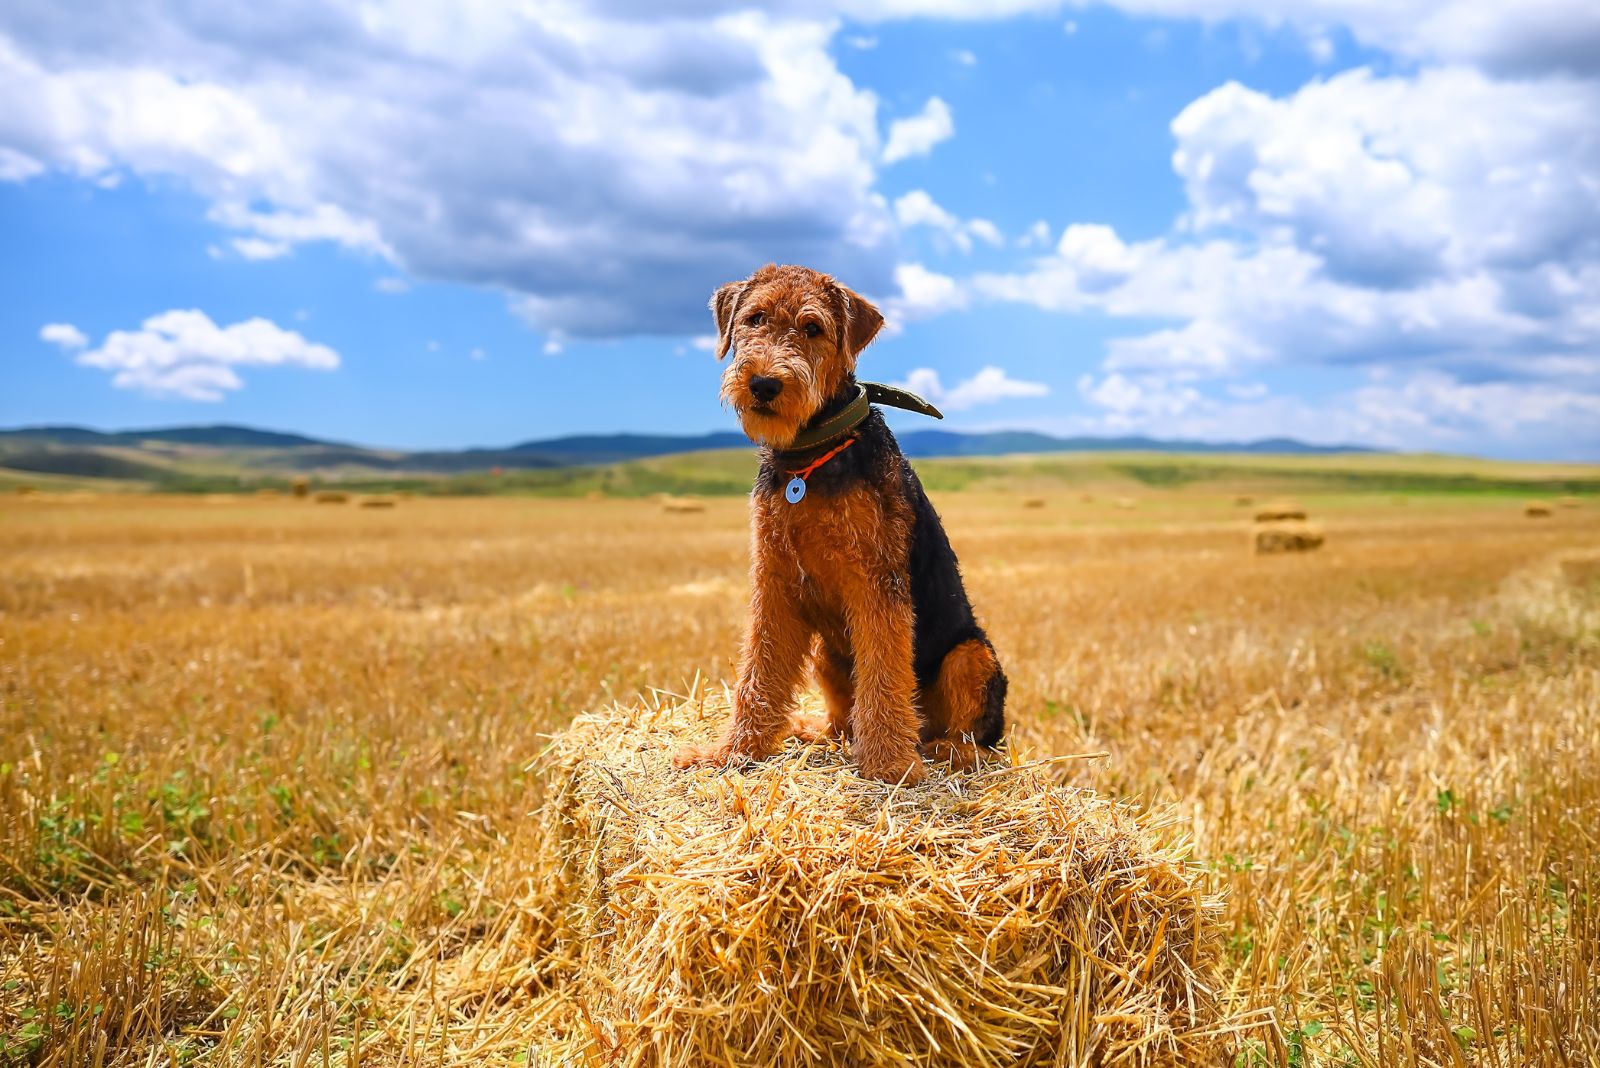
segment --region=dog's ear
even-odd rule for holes
[[[715,353],[717,360],[725,358],[730,350],[732,339],[731,335],[738,308],[747,286],[747,281],[737,281],[724,284],[715,291],[709,303],[716,322],[718,337]]]
[[[845,354],[852,358],[856,357],[876,336],[884,324],[884,317],[873,304],[849,288],[835,283],[835,288],[837,299],[838,345]]]

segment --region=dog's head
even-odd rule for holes
[[[883,317],[871,303],[828,276],[804,267],[767,265],[745,280],[720,286],[710,301],[718,328],[717,357],[734,356],[722,376],[721,398],[735,411],[743,431],[754,441],[781,449],[792,443],[801,428],[844,386],[854,372],[857,356],[883,326]]]

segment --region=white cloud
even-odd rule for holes
[[[951,277],[931,270],[918,263],[908,263],[897,267],[895,274],[898,293],[882,302],[887,331],[899,332],[907,322],[929,318],[965,307],[969,298],[966,289]]]
[[[1524,268],[1600,244],[1600,140],[1591,135],[1600,106],[1600,83],[1572,80],[1492,81],[1474,70],[1453,68],[1424,71],[1414,77],[1377,78],[1364,69],[1345,73],[1278,100],[1230,82],[1189,105],[1171,124],[1178,144],[1173,163],[1189,194],[1191,224],[1200,230],[1244,227],[1261,235],[1280,235],[1321,258],[1334,276],[1383,287],[1482,268]]]
[[[201,310],[172,310],[147,319],[137,331],[112,331],[98,347],[76,356],[77,363],[113,372],[113,386],[200,401],[220,401],[226,391],[238,390],[244,384],[233,368],[244,366],[294,366],[327,371],[339,367],[340,358],[333,348],[310,342],[299,333],[281,328],[267,319],[255,318],[221,328]]]
[[[407,293],[411,287],[409,281],[399,276],[383,276],[374,281],[373,288],[379,292],[392,295]]]
[[[973,67],[977,65],[978,59],[975,53],[967,49],[958,49],[951,53],[951,59],[959,65],[967,67]]]
[[[1600,207],[1600,146],[1590,116],[1600,113],[1600,83],[1554,75],[1535,81],[1491,81],[1476,71],[1454,68],[1381,78],[1364,70],[1343,74],[1278,99],[1230,84],[1200,98],[1174,120],[1174,167],[1185,182],[1190,208],[1173,234],[1131,242],[1106,226],[1078,223],[1066,226],[1054,252],[1024,269],[950,281],[965,298],[1011,301],[1065,313],[1095,313],[1167,324],[1109,341],[1099,372],[1080,386],[1103,428],[1164,431],[1180,416],[1192,431],[1227,432],[1229,417],[1245,415],[1397,444],[1442,445],[1471,426],[1493,441],[1536,437],[1551,425],[1600,447],[1600,431],[1579,429],[1600,389]],[[1321,364],[1338,372],[1391,370],[1393,377],[1308,408],[1271,395],[1212,396],[1204,385],[1279,364]]]
[[[951,110],[943,100],[933,96],[927,102],[922,111],[913,116],[893,121],[890,125],[887,140],[882,156],[884,163],[891,164],[908,158],[928,155],[936,145],[954,135],[954,125]]]
[[[1001,368],[986,365],[978,373],[947,390],[943,386],[938,372],[930,368],[918,368],[908,373],[901,386],[922,396],[944,410],[959,411],[1008,399],[1047,396],[1050,391],[1047,384],[1013,379]]]
[[[542,346],[542,353],[547,356],[552,356],[559,355],[563,350],[563,344],[560,339],[552,337],[547,339]]]
[[[902,228],[928,227],[937,231],[963,252],[970,252],[975,239],[996,247],[1004,245],[1004,237],[990,220],[979,218],[963,221],[937,204],[925,190],[916,189],[894,200],[895,218]]]
[[[51,323],[42,327],[39,333],[40,339],[66,350],[75,350],[84,348],[88,343],[86,335],[74,325],[61,323]]]
[[[1144,432],[1160,437],[1236,443],[1284,436],[1329,445],[1360,443],[1395,448],[1493,452],[1570,459],[1592,458],[1600,444],[1600,394],[1544,382],[1465,382],[1445,372],[1422,371],[1400,376],[1369,375],[1366,383],[1310,401],[1257,388],[1227,389],[1225,397],[1209,395],[1193,383],[1165,375],[1087,375],[1080,379],[1079,392],[1091,406],[1091,415],[1070,422],[1070,432],[1111,433]]]
[[[231,254],[258,259],[287,255],[302,242],[327,241],[391,261],[406,274],[502,289],[540,329],[578,336],[677,333],[702,327],[706,292],[770,259],[814,264],[869,292],[892,283],[895,236],[887,205],[873,189],[882,146],[877,99],[841,74],[828,51],[838,24],[826,12],[667,17],[628,5],[474,5],[438,12],[393,0],[351,7],[307,4],[274,10],[269,27],[255,5],[219,0],[200,14],[180,0],[154,0],[132,15],[107,0],[89,0],[72,8],[21,0],[0,7],[0,180],[19,181],[54,171],[94,180],[125,174],[180,183],[209,202],[212,221],[232,232]],[[925,121],[902,128],[896,152],[925,151],[941,135]]]
[[[1052,237],[1049,222],[1041,219],[1034,222],[1017,240],[1016,244],[1022,248],[1042,248],[1050,245]]]
[[[475,347],[468,352],[469,358],[475,361],[481,361],[486,359],[486,352],[481,348]]]

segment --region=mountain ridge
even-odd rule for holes
[[[355,466],[387,471],[453,472],[507,468],[579,466],[622,462],[692,452],[749,447],[747,439],[735,430],[683,435],[634,433],[582,434],[530,439],[507,446],[411,450],[373,448],[299,434],[232,424],[209,424],[108,431],[69,425],[0,428],[0,466],[15,466],[6,460],[66,449],[134,449],[143,452],[178,446],[249,451],[253,466],[277,466],[303,471]],[[960,431],[926,427],[897,435],[904,453],[911,458],[972,457],[1080,452],[1226,453],[1268,455],[1329,455],[1383,451],[1356,445],[1322,446],[1283,437],[1222,443],[1180,439],[1166,440],[1140,435],[1117,437],[1060,437],[1035,431]]]

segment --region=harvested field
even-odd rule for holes
[[[745,502],[712,498],[692,524],[645,500],[431,499],[373,513],[247,496],[224,508],[188,498],[48,494],[0,499],[0,1064],[25,1065],[492,1065],[612,1033],[604,1003],[570,998],[580,957],[537,817],[553,786],[551,736],[579,715],[661,689],[664,708],[721,694],[744,611]],[[1232,491],[1146,490],[1129,514],[1062,494],[1043,512],[1018,509],[1020,491],[935,494],[982,617],[1010,674],[1013,759],[1105,752],[1040,768],[1057,787],[1088,790],[1161,822],[1157,847],[1189,850],[1195,888],[1216,897],[1216,1012],[1248,1026],[1227,1037],[1238,1065],[1585,1064],[1600,1060],[1600,847],[1600,514],[1587,507],[1529,523],[1516,497],[1415,494],[1402,510],[1385,493],[1303,497],[1330,535],[1322,550],[1291,559],[1242,553]],[[737,779],[701,776],[716,804]],[[1133,946],[1102,958],[1137,975]],[[759,947],[729,944],[730,961],[748,962]],[[817,774],[846,776],[817,753]]]

